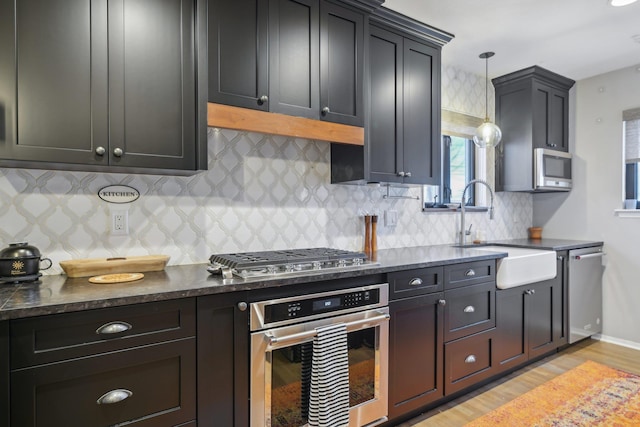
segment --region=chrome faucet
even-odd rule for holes
[[[482,184],[487,187],[491,197],[490,202],[490,206],[488,209],[490,219],[493,220],[494,216],[494,195],[493,191],[489,185],[485,180],[475,179],[470,181],[465,187],[462,194],[461,201],[461,223],[459,235],[459,245],[465,245],[466,235],[469,235],[471,227],[470,226],[468,232],[465,228],[465,195],[467,190],[471,185],[478,184]]]

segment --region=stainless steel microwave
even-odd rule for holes
[[[570,191],[572,187],[572,155],[566,152],[540,148],[534,149],[534,191]]]

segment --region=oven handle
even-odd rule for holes
[[[309,338],[314,337],[317,333],[316,329],[289,335],[278,337],[273,336],[266,334],[264,338],[268,341],[270,346],[280,343],[295,340],[300,340]],[[345,327],[351,327],[369,323],[378,323],[390,319],[390,315],[385,313],[381,315],[368,318],[345,323]]]

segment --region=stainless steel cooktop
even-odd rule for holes
[[[370,261],[365,253],[328,248],[309,248],[303,249],[236,253],[212,255],[209,259],[210,263],[208,271],[213,274],[221,274],[225,278],[230,278],[234,275],[244,278],[276,276],[295,273],[304,271],[335,270],[364,265],[377,265]]]

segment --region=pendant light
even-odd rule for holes
[[[485,59],[486,65],[485,92],[485,122],[477,128],[473,137],[473,141],[479,148],[494,147],[498,145],[502,137],[502,133],[499,127],[490,121],[488,113],[488,59],[496,54],[493,52],[486,52],[479,55],[480,59]]]

